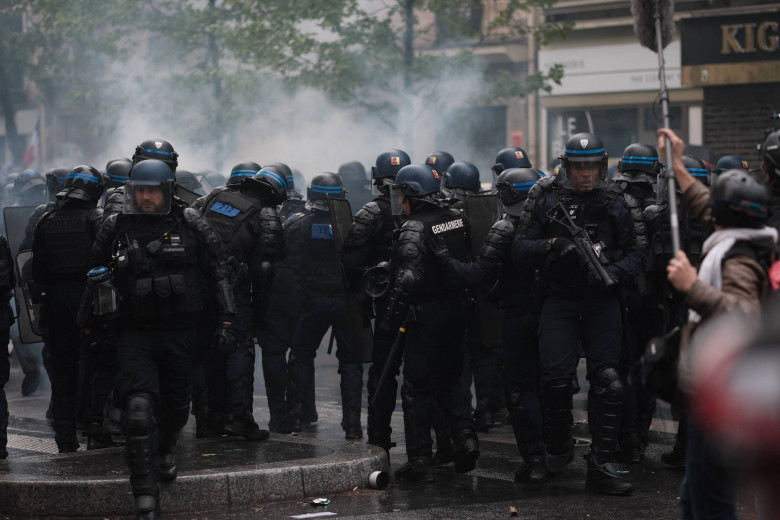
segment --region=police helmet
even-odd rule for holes
[[[431,167],[440,183],[441,183],[441,179],[455,161],[453,156],[449,153],[445,151],[438,151],[428,155],[424,163],[430,167]]]
[[[307,197],[309,201],[320,200],[331,198],[344,198],[346,193],[343,186],[341,178],[334,173],[328,172],[317,174],[313,179],[307,190]]]
[[[412,164],[403,167],[398,173],[395,180],[395,189],[400,189],[405,196],[412,198],[421,198],[435,193],[439,191],[440,183],[438,176],[429,165]]]
[[[270,169],[263,168],[252,177],[248,178],[241,184],[240,189],[241,193],[258,198],[262,199],[269,204],[278,205],[285,201],[288,195],[288,185],[286,177]]]
[[[56,200],[56,196],[64,187],[66,178],[71,171],[67,168],[54,168],[47,171],[44,175],[46,185],[49,197],[52,201]]]
[[[134,165],[144,160],[153,159],[164,161],[168,166],[174,173],[178,165],[178,154],[170,143],[162,139],[147,139],[138,145],[132,158],[132,161]]]
[[[480,174],[478,169],[474,164],[464,161],[459,161],[451,164],[444,175],[442,186],[446,189],[462,189],[466,191],[475,193],[481,191]]]
[[[491,168],[496,175],[500,175],[504,170],[512,168],[532,168],[532,164],[528,158],[527,153],[522,148],[516,147],[508,147],[499,151],[495,159],[495,163]]]
[[[45,185],[45,181],[39,172],[35,170],[29,169],[23,171],[15,178],[14,185],[14,191],[17,197],[27,196],[33,193],[40,192],[42,195]]]
[[[735,169],[739,169],[748,170],[748,163],[740,155],[727,155],[718,159],[714,171],[715,174],[720,174],[728,170]]]
[[[355,161],[349,162],[339,166],[337,173],[344,181],[347,185],[358,186],[362,186],[367,184],[366,170],[362,163]]]
[[[497,179],[496,184],[496,188],[500,199],[505,211],[511,215],[518,216],[522,213],[523,202],[527,197],[529,189],[544,175],[538,170],[530,168],[510,168],[504,170]]]
[[[780,177],[780,130],[776,130],[768,135],[761,146],[761,157],[763,164],[763,168],[766,173],[775,176]]]
[[[211,171],[207,172],[204,172],[204,178],[212,188],[214,188],[226,185],[227,178],[222,174]]]
[[[725,227],[762,227],[768,217],[768,204],[770,196],[767,186],[742,169],[731,169],[717,176],[715,180],[710,194],[712,203],[712,222],[717,225]]]
[[[377,156],[375,166],[371,167],[372,178],[376,181],[388,178],[395,178],[400,169],[412,163],[408,154],[402,150],[398,149],[392,149],[384,152]]]
[[[60,198],[82,200],[96,203],[102,196],[105,190],[105,182],[103,177],[98,170],[91,166],[87,165],[80,165],[71,169],[65,180],[64,188],[57,197]]]
[[[293,193],[298,194],[295,190],[295,178],[290,167],[283,163],[269,163],[263,165],[263,170],[269,170],[282,176],[287,183],[287,194],[292,195]]]
[[[655,147],[641,143],[632,143],[625,148],[622,157],[617,166],[617,171],[621,173],[627,172],[632,173],[638,172],[648,174],[657,177],[662,170],[662,164],[659,160],[658,153]],[[621,176],[617,175],[614,180],[618,180]]]
[[[259,171],[263,168],[260,165],[251,161],[243,162],[236,165],[232,168],[226,184],[231,187],[236,188],[245,180],[254,176]]]
[[[207,194],[197,176],[189,170],[177,169],[174,174],[175,183],[177,191],[181,189],[186,190],[198,196],[203,196]],[[175,193],[180,194],[178,191]]]
[[[125,184],[129,178],[129,173],[132,168],[133,164],[131,159],[124,157],[121,157],[110,160],[106,165],[107,183],[107,188],[114,188]]]
[[[566,141],[564,152],[559,158],[562,166],[566,172],[570,171],[570,163],[596,162],[600,163],[602,175],[606,176],[608,155],[602,141],[598,136],[585,132],[573,135]]]
[[[175,188],[175,181],[174,172],[167,163],[156,159],[147,159],[135,164],[130,173],[130,178],[125,187],[125,200],[123,212],[133,214],[166,214],[170,211],[172,198]],[[162,194],[162,203],[153,207],[136,200],[135,194],[160,187]]]
[[[682,155],[682,161],[689,173],[694,177],[702,182],[709,187],[710,182],[709,170],[701,159],[692,156]]]

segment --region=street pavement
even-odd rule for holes
[[[369,466],[356,466],[367,475],[355,478],[349,489],[325,472],[319,476],[325,483],[317,492],[293,498],[269,499],[273,495],[257,490],[258,501],[230,508],[215,495],[211,501],[208,495],[188,496],[190,479],[182,478],[169,485],[174,497],[179,486],[178,513],[167,513],[164,500],[162,518],[186,520],[207,519],[244,519],[257,520],[290,518],[475,519],[514,518],[529,519],[679,519],[679,489],[683,474],[660,463],[660,453],[670,450],[676,425],[667,406],[660,405],[651,429],[652,441],[641,464],[621,467],[624,477],[635,486],[632,497],[611,497],[588,492],[584,487],[586,468],[582,456],[589,450],[585,408],[588,382],[581,378],[582,391],[575,397],[575,434],[577,441],[575,460],[563,475],[543,486],[513,480],[513,473],[520,460],[510,427],[502,424],[480,435],[481,455],[475,470],[465,475],[455,475],[451,464],[435,469],[435,483],[410,483],[393,479],[384,491],[369,488],[367,467],[376,468],[376,449],[345,441],[340,424],[341,412],[336,358],[321,348],[316,363],[316,390],[319,421],[297,435],[273,435],[269,441],[258,443],[232,439],[194,439],[194,419],[187,423],[177,450],[181,475],[197,469],[200,474],[220,473],[232,459],[239,469],[272,467],[283,471],[288,455],[294,465],[305,459],[313,472],[324,471],[330,461],[343,455],[345,468],[362,458]],[[65,455],[40,455],[57,451],[44,417],[49,395],[46,385],[30,397],[21,397],[20,388],[22,376],[17,363],[13,363],[11,380],[6,387],[12,419],[9,460],[0,462],[0,482],[22,479],[18,473],[38,473],[37,480],[68,478],[63,466],[81,465],[81,471],[88,471],[87,457],[94,456],[104,461],[100,470],[124,479],[128,472],[121,461],[121,448],[76,454],[69,458]],[[399,445],[390,452],[390,473],[406,462],[400,400],[393,421],[393,440]],[[263,427],[268,419],[262,372],[258,369],[255,384],[255,417]],[[25,497],[17,516],[4,516],[0,509],[0,518],[60,518],[32,512],[35,494]],[[739,505],[739,519],[755,519],[750,490],[743,488]],[[252,480],[258,488],[288,485],[272,477]],[[131,518],[119,515],[77,516],[81,518]],[[314,498],[327,498],[330,504],[313,505]],[[123,479],[123,493],[129,493],[129,482]],[[365,426],[365,394],[363,422]]]

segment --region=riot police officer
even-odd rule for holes
[[[658,330],[658,324],[664,320],[654,317],[659,305],[665,304],[660,298],[666,282],[662,272],[658,278],[653,278],[653,273],[647,271],[632,283],[624,284],[621,296],[626,310],[626,329],[622,335],[624,346],[621,358],[621,375],[624,388],[624,402],[623,418],[619,438],[619,452],[622,462],[639,463],[649,442],[649,430],[655,410],[655,397],[644,384],[637,384],[636,378],[629,378],[629,372],[642,355],[648,340],[666,331]],[[656,183],[663,167],[655,147],[641,143],[632,143],[626,147],[617,166],[617,172],[612,181],[634,198],[641,210],[656,204]],[[653,230],[647,230],[647,237],[653,237]]]
[[[374,185],[379,195],[360,209],[356,215],[342,247],[341,258],[348,279],[348,290],[355,292],[362,291],[360,283],[362,274],[369,268],[390,260],[392,249],[392,239],[395,222],[391,207],[389,190],[401,168],[411,163],[408,153],[398,149],[390,149],[379,154],[371,171]],[[368,443],[381,447],[387,451],[392,447],[390,422],[395,406],[397,391],[396,376],[400,368],[402,356],[387,359],[395,336],[375,327],[373,339],[372,364],[369,369],[367,384],[368,402],[367,427]],[[392,363],[390,369],[392,376],[382,388],[376,387],[386,363]],[[373,303],[378,324],[383,318],[382,311],[386,302],[380,297]]]
[[[0,235],[0,291],[6,302],[0,309],[0,343],[7,345],[10,339],[10,326],[14,320],[14,316],[9,301],[16,282],[14,263],[8,243],[4,236]],[[10,361],[7,351],[0,353],[0,459],[5,459],[8,455],[7,447],[8,407],[7,400],[4,388],[10,377]]]
[[[529,478],[533,483],[543,483],[548,476],[544,466],[544,444],[542,440],[542,415],[539,394],[539,359],[537,334],[539,317],[539,306],[533,290],[534,271],[515,268],[511,258],[512,243],[525,200],[531,187],[539,180],[541,171],[528,168],[510,168],[502,171],[496,182],[496,188],[505,213],[490,229],[475,262],[466,264],[456,261],[440,249],[435,252],[446,268],[456,273],[470,284],[481,284],[492,288],[491,301],[495,302],[503,313],[502,336],[502,358],[505,377],[505,399],[517,445],[524,462],[515,472],[515,479],[519,481]]]
[[[124,415],[125,454],[138,518],[155,518],[158,514],[159,479],[174,480],[177,474],[174,452],[179,430],[187,421],[189,413],[192,346],[197,340],[199,312],[205,307],[203,282],[208,280],[218,323],[215,334],[215,348],[227,348],[233,338],[231,323],[235,310],[233,295],[226,273],[221,242],[208,223],[196,209],[185,209],[183,202],[173,195],[174,173],[166,163],[151,158],[134,164],[126,187],[123,213],[105,219],[92,250],[97,265],[110,267],[118,296],[113,301],[122,301],[118,322],[117,350]]]
[[[225,245],[229,260],[237,312],[234,322],[234,329],[237,335],[235,347],[227,352],[212,352],[209,372],[217,377],[209,377],[209,410],[213,415],[219,410],[228,408],[224,430],[235,435],[241,435],[250,440],[266,440],[269,434],[268,430],[260,430],[253,417],[253,386],[255,359],[254,324],[262,322],[265,317],[269,289],[273,279],[275,261],[286,254],[282,226],[275,208],[286,198],[286,179],[272,171],[261,169],[253,176],[240,181],[238,190],[222,190],[210,199],[204,208],[204,215],[212,224],[215,231]]]
[[[78,379],[79,381],[80,334],[76,322],[76,314],[86,283],[86,274],[91,266],[91,247],[102,219],[102,211],[96,207],[105,189],[103,178],[95,168],[87,165],[81,165],[72,169],[67,177],[64,190],[59,194],[63,201],[61,206],[45,214],[36,225],[32,246],[33,255],[32,272],[33,280],[45,289],[46,303],[44,319],[48,324],[47,346],[51,355],[52,381],[53,424],[58,450],[63,453],[76,451],[79,445],[76,434]],[[98,435],[99,431],[90,431],[90,435]]]
[[[588,455],[587,488],[609,494],[626,494],[632,492],[632,486],[620,478],[612,462],[615,456],[623,389],[618,373],[620,353],[621,309],[614,286],[620,281],[631,280],[644,272],[647,246],[640,211],[631,196],[606,187],[607,157],[603,142],[594,134],[580,133],[567,140],[561,161],[567,179],[562,184],[554,183],[553,177],[540,180],[529,193],[513,248],[513,259],[525,269],[540,268],[548,285],[540,316],[539,337],[546,466],[551,475],[562,471],[573,458],[572,423],[572,384],[578,361],[578,348],[581,344],[586,356],[589,391],[589,425],[592,437],[591,450]]]
[[[261,170],[261,166],[255,162],[248,161],[237,164],[232,168],[226,184],[215,188],[205,196],[201,197],[193,203],[192,207],[200,211],[209,206],[216,196],[224,191],[238,192],[240,187],[245,180],[251,178]]]
[[[465,409],[465,396],[459,379],[463,366],[463,340],[466,309],[465,285],[463,281],[441,269],[429,248],[430,240],[440,236],[455,259],[465,262],[468,250],[466,222],[460,212],[440,206],[436,196],[439,191],[439,176],[427,165],[408,165],[399,171],[391,192],[391,201],[410,217],[401,228],[392,254],[393,278],[387,297],[387,308],[378,326],[395,334],[406,332],[402,391],[402,401],[408,462],[395,472],[397,478],[419,481],[433,480],[431,430],[434,409],[437,404],[443,412],[455,440],[455,472],[463,473],[473,470],[479,455],[479,446],[473,418]]]
[[[526,151],[519,147],[507,147],[498,152],[495,159],[495,164],[491,167],[494,177],[494,182],[500,176],[503,171],[512,168],[532,168],[532,165],[529,159]]]
[[[434,175],[441,186],[441,181],[451,165],[455,162],[454,158],[449,152],[443,151],[439,151],[429,154],[426,158],[425,163],[434,171]]]
[[[348,441],[362,438],[362,429],[360,421],[362,394],[362,366],[353,350],[349,325],[347,320],[345,292],[341,266],[336,250],[327,201],[329,197],[344,198],[344,189],[340,178],[336,174],[327,172],[316,175],[309,186],[307,196],[312,213],[296,219],[287,227],[285,235],[290,251],[290,255],[298,258],[298,278],[303,299],[303,306],[294,334],[288,362],[289,376],[288,400],[289,420],[294,431],[299,431],[303,404],[307,396],[312,394],[314,385],[314,359],[321,340],[330,326],[337,344],[336,354],[341,378],[342,418],[341,425]]]
[[[371,184],[366,174],[366,170],[362,163],[354,160],[339,166],[337,173],[342,179],[346,190],[346,197],[352,208],[356,208],[361,207],[372,200],[371,191]]]
[[[452,164],[443,175],[440,190],[445,200],[454,206],[458,203],[463,203],[468,195],[478,193],[481,189],[479,171],[475,165],[469,162],[463,161],[457,161]]]

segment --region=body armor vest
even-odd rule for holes
[[[464,215],[460,211],[431,205],[432,208],[410,217],[422,223],[424,227],[424,239],[425,243],[421,245],[421,250],[426,250],[428,242],[435,237],[443,239],[452,257],[462,262],[469,262],[471,248],[468,238],[468,223]],[[461,279],[443,270],[434,255],[428,252],[424,260],[424,276],[419,293],[421,297],[437,295],[465,290],[465,284]]]
[[[321,211],[316,211],[304,217],[301,224],[304,239],[308,243],[304,248],[304,256],[301,268],[301,290],[306,297],[341,296],[345,294],[341,265],[336,249],[329,213]]]
[[[232,252],[235,245],[234,239],[238,230],[242,228],[242,223],[251,215],[262,207],[258,201],[246,197],[235,191],[229,190],[224,190],[211,200],[203,213],[209,220],[218,236],[228,247]]]
[[[202,310],[204,306],[204,283],[198,264],[198,241],[194,231],[185,226],[183,215],[167,216],[162,218],[133,216],[128,218],[119,214],[116,230],[118,239],[117,252],[114,261],[117,275],[116,284],[131,319],[148,318],[162,318]]]
[[[43,232],[46,243],[46,269],[51,281],[55,281],[62,277],[77,277],[86,283],[86,274],[91,267],[92,261],[91,250],[95,234],[94,230],[89,218],[93,209],[61,209],[46,216],[43,225]]]

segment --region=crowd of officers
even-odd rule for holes
[[[645,451],[657,396],[670,402],[681,419],[676,445],[663,462],[680,467],[685,464],[687,405],[676,381],[676,351],[653,363],[643,356],[647,341],[659,335],[676,345],[690,308],[705,318],[729,306],[712,297],[695,299],[689,270],[701,260],[709,233],[724,228],[761,228],[780,219],[779,132],[764,143],[762,172],[750,172],[740,157],[725,156],[712,171],[698,158],[682,156],[681,141],[674,136],[675,163],[668,174],[678,177],[683,202],[678,209],[683,254],[674,258],[668,203],[658,182],[664,167],[655,146],[635,142],[627,147],[610,179],[605,143],[585,132],[569,138],[559,164],[550,175],[533,167],[522,148],[505,148],[497,154],[492,187],[483,191],[478,168],[445,152],[432,153],[423,164],[413,164],[407,152],[395,149],[380,153],[370,171],[375,197],[368,201],[364,171],[358,162],[312,177],[305,203],[287,164],[236,164],[225,184],[205,194],[191,173],[178,170],[178,155],[166,140],[142,141],[132,158],[114,159],[103,173],[88,165],[53,170],[31,187],[49,186],[50,200],[34,210],[20,250],[32,249],[31,261],[18,269],[27,302],[42,305],[40,328],[52,390],[52,423],[59,452],[78,450],[79,402],[89,413],[87,449],[110,447],[122,438],[138,518],[155,518],[159,510],[159,481],[177,478],[175,449],[179,431],[194,414],[197,438],[230,435],[262,442],[272,433],[293,433],[316,421],[314,357],[329,328],[339,367],[345,439],[362,439],[363,362],[371,362],[367,379],[367,442],[389,451],[394,447],[391,425],[400,374],[407,463],[394,472],[397,479],[433,481],[433,467],[453,463],[457,474],[473,470],[480,453],[478,435],[508,417],[523,461],[514,478],[543,485],[573,461],[572,398],[579,390],[577,366],[585,358],[591,445],[587,460],[587,488],[619,496],[633,492],[613,463],[639,463]],[[267,431],[253,417],[255,343],[260,344],[270,419]],[[775,240],[740,240],[724,257],[748,257],[765,275]],[[0,293],[11,296],[17,276],[8,242],[0,236]],[[4,394],[0,394],[0,458],[4,458],[8,415]],[[336,210],[354,180],[355,213]],[[0,335],[7,335],[14,314],[9,305],[0,309]],[[0,355],[0,390],[8,379],[8,360]],[[88,360],[87,380],[80,380],[80,361]],[[470,407],[472,382],[477,406]]]

